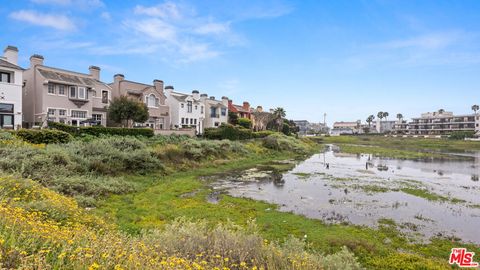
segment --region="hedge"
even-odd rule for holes
[[[48,123],[49,128],[60,130],[67,132],[75,136],[78,136],[84,134],[96,136],[105,135],[131,136],[140,136],[151,137],[155,135],[153,129],[147,128],[128,128],[106,127],[101,126],[81,127],[77,127],[66,125],[61,123],[53,122]]]
[[[208,139],[212,139],[221,140],[225,139],[234,140],[243,140],[255,138],[264,138],[270,135],[278,133],[274,131],[269,130],[254,132],[252,130],[244,128],[240,126],[236,126],[229,124],[223,124],[217,128],[206,128],[204,131],[204,137]]]
[[[63,143],[67,143],[71,141],[73,137],[68,133],[63,131],[57,130],[32,130],[22,129],[15,132],[15,135],[25,141],[36,144],[42,144]]]

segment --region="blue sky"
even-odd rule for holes
[[[242,0],[170,1],[54,0],[0,0],[0,46],[15,45],[20,49],[20,64],[27,68],[30,55],[37,53],[44,56],[46,65],[86,72],[90,64],[102,67],[102,81],[110,82],[115,73],[124,73],[127,79],[148,83],[158,78],[180,91],[189,92],[194,89],[218,97],[226,95],[238,103],[247,100],[254,106],[261,105],[265,108],[280,106],[285,108],[289,118],[323,122],[323,113],[327,113],[327,122],[357,120],[380,111],[388,111],[392,117],[398,113],[411,117],[441,108],[458,113],[470,113],[470,105],[480,103],[480,1],[397,1],[311,0],[299,1],[277,0],[255,1]]]

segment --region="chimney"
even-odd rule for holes
[[[161,80],[155,79],[153,82],[154,87],[156,91],[163,94],[164,88],[164,82]]]
[[[263,107],[261,106],[257,106],[257,107],[256,111],[259,112],[263,112]]]
[[[269,109],[269,112],[272,113],[274,112],[274,109]]]
[[[210,100],[215,100],[215,96],[210,96]]]
[[[44,57],[41,55],[35,54],[30,57],[30,67],[32,68],[38,65],[43,65]]]
[[[199,92],[198,90],[194,90],[192,91],[192,95],[194,99],[195,100],[199,100],[200,96]]]
[[[4,50],[4,56],[8,62],[12,63],[13,64],[18,65],[18,48],[14,46],[10,46],[9,44]]]
[[[224,96],[222,96],[222,104],[227,107],[228,105],[228,101],[229,101],[228,97]]]
[[[173,92],[174,91],[174,87],[172,86],[165,86],[165,93],[166,95],[170,95],[172,91]]]
[[[242,106],[244,110],[249,111],[250,109],[250,104],[248,102],[244,101],[243,104],[243,106]]]
[[[203,94],[200,95],[200,100],[204,101],[208,98],[208,94],[203,93]]]
[[[89,67],[89,72],[91,77],[96,80],[100,80],[100,68],[97,66],[93,66],[93,65]]]

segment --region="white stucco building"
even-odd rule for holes
[[[18,66],[18,49],[13,46],[7,46],[2,57],[0,57],[0,128],[9,129],[17,129],[22,127],[23,118],[22,101],[23,73],[23,69]]]
[[[192,91],[192,94],[186,94],[175,92],[173,86],[166,86],[165,89],[166,103],[169,107],[170,111],[170,120],[172,129],[183,128],[194,128],[197,134],[202,134],[204,129],[205,110],[205,97],[200,97],[199,91],[196,90]]]
[[[228,123],[228,98],[224,96],[221,100],[216,100],[214,96],[210,96],[209,98],[207,94],[201,94],[201,100],[204,100],[206,110],[205,111],[204,128],[213,128],[218,127],[223,123]]]

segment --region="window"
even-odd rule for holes
[[[193,125],[193,118],[190,118],[190,124]]]
[[[215,122],[214,125],[216,127],[218,127],[219,126],[219,122]]]
[[[69,94],[70,98],[76,98],[76,88],[75,86],[71,86],[70,89]]]
[[[14,111],[14,105],[12,104],[0,103],[0,113],[13,113]]]
[[[65,95],[65,86],[63,85],[58,85],[58,95]]]
[[[184,108],[184,103],[181,103],[181,108]]]
[[[195,110],[198,110],[198,105],[195,105]]]
[[[86,91],[85,87],[78,87],[78,98],[81,99],[86,99]]]
[[[181,124],[184,124],[185,122],[185,118],[181,118]]]
[[[66,118],[59,118],[59,122],[65,124],[66,122]]]
[[[221,108],[221,114],[222,116],[226,116],[226,113],[227,109],[225,108]]]
[[[71,113],[71,117],[74,118],[83,118],[83,119],[87,118],[87,112],[85,111],[80,111],[72,110]]]
[[[55,115],[56,111],[55,109],[49,108],[48,111],[48,116],[50,116]]]
[[[102,90],[102,103],[107,104],[108,104],[108,95],[109,97],[108,91],[104,90]]]
[[[59,116],[66,116],[66,110],[64,109],[59,109]]]
[[[201,106],[201,111],[202,115],[204,112],[204,108],[205,107]]]
[[[215,107],[211,107],[210,110],[211,110],[210,115],[211,118],[216,118],[217,117],[216,114],[216,108]]]
[[[6,72],[0,72],[0,82],[9,83],[13,82],[11,80],[11,74]]]
[[[192,101],[187,101],[187,112],[191,113],[192,111]]]
[[[157,107],[158,100],[154,94],[150,94],[147,98],[147,106],[150,107]]]
[[[92,114],[92,119],[96,121],[101,122],[102,120],[102,114]]]
[[[194,119],[194,123],[196,126],[197,122],[197,119]]]
[[[55,85],[51,84],[48,84],[48,94],[55,94]]]

